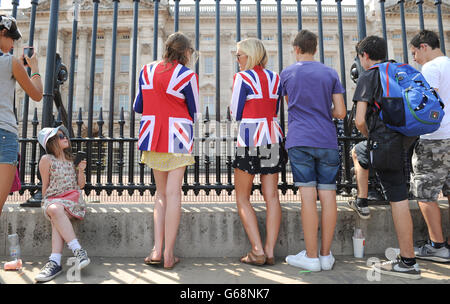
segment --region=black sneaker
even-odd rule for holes
[[[89,265],[90,261],[90,259],[88,258],[86,250],[82,248],[75,250],[74,254],[77,260],[76,263],[78,270],[80,270]]]
[[[360,218],[365,219],[369,219],[370,217],[370,211],[368,206],[367,199],[358,198],[355,200],[351,200],[347,202],[350,208],[351,208],[356,211]]]
[[[38,282],[46,282],[52,280],[62,272],[62,266],[58,265],[56,262],[49,260],[46,264],[41,270],[39,274],[34,279]]]
[[[421,272],[418,264],[417,263],[411,266],[406,265],[398,255],[396,260],[385,262],[380,265],[379,268],[374,265],[373,268],[374,270],[383,274],[395,276],[410,279],[421,279]]]

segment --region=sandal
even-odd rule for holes
[[[275,257],[267,257],[266,260],[265,265],[267,265],[271,266],[275,265]]]
[[[173,269],[176,264],[180,262],[180,259],[176,257],[174,257],[174,261],[172,265],[170,266],[164,266],[164,269],[171,270]]]
[[[145,258],[144,263],[147,265],[157,265],[161,264],[162,260],[162,258],[158,259],[160,260],[154,259],[151,258],[151,257],[154,251],[153,249],[151,253],[148,257]]]
[[[257,255],[250,251],[251,252],[248,252],[246,256],[245,256],[240,259],[241,263],[260,266],[265,264],[266,262],[266,257],[264,254],[260,255]]]

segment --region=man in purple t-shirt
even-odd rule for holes
[[[295,255],[286,256],[286,262],[291,265],[312,271],[331,270],[335,260],[330,250],[337,218],[336,191],[336,178],[340,163],[339,158],[336,129],[332,118],[343,119],[347,113],[343,96],[344,91],[336,71],[313,59],[317,48],[317,36],[310,31],[302,30],[297,35],[293,44],[297,62],[283,70],[280,76],[284,95],[288,103],[288,129],[286,145],[292,169],[295,185],[299,187],[302,204],[301,213],[306,249]],[[321,250],[319,254],[317,244],[318,218],[316,204],[317,192],[318,192],[322,208]]]

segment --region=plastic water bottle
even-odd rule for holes
[[[12,260],[16,260],[20,258],[20,249],[19,238],[17,234],[11,234],[13,235],[8,235],[8,240],[10,244],[10,255],[12,259]]]
[[[11,234],[13,235],[8,235],[8,240],[10,244],[10,251],[11,261],[6,263],[5,262],[4,269],[7,270],[16,270],[21,269],[22,265],[22,261],[20,258],[20,253],[21,253],[20,249],[19,238],[17,234]]]

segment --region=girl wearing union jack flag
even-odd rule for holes
[[[148,64],[142,68],[139,79],[139,91],[134,103],[134,111],[142,114],[138,144],[139,150],[143,151],[141,161],[153,170],[157,191],[154,210],[154,246],[149,256],[145,259],[145,263],[152,265],[161,264],[164,258],[164,268],[172,269],[179,259],[173,255],[181,214],[181,186],[186,166],[194,164],[194,159],[191,154],[193,147],[193,125],[198,107],[198,97],[199,91],[197,74],[185,66],[191,61],[194,50],[189,39],[182,33],[177,32],[169,36],[165,44],[165,50],[161,61]],[[163,250],[164,244],[164,257],[162,260]]]
[[[265,69],[268,58],[263,43],[257,39],[251,38],[238,42],[236,56],[241,71],[234,76],[234,80],[231,104],[231,113],[234,119],[240,122],[237,139],[236,156],[233,163],[235,178],[236,199],[238,210],[246,232],[251,244],[251,251],[245,256],[241,258],[241,262],[254,265],[274,265],[274,249],[278,236],[281,219],[281,209],[278,194],[278,174],[282,169],[283,163],[287,160],[280,144],[284,136],[277,118],[279,106],[279,97],[281,92],[279,75],[272,71]],[[250,203],[250,196],[255,174],[261,174],[262,191],[267,207],[266,227],[267,235],[264,247],[258,230],[256,215]]]

